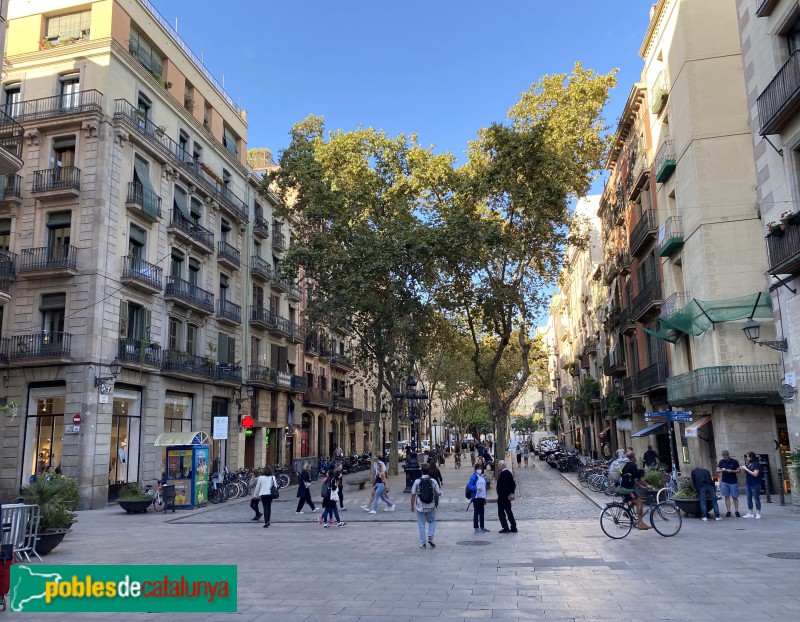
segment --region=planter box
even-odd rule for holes
[[[701,517],[700,501],[698,497],[694,499],[673,499],[678,508],[687,515]],[[712,501],[709,498],[706,502],[706,506],[707,512],[713,513]],[[720,509],[724,514],[724,507]],[[720,501],[719,496],[718,498],[718,504]]]
[[[47,555],[60,544],[69,530],[67,529],[62,529],[58,530],[49,530],[38,534],[35,549],[38,554],[42,556]]]
[[[152,503],[152,498],[148,499],[142,500],[119,500],[118,502],[121,508],[130,514],[145,513],[147,509]]]

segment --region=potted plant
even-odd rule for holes
[[[768,231],[768,235],[779,236],[783,236],[783,229],[780,222],[771,222],[766,225]]]
[[[676,504],[685,514],[699,517],[701,515],[700,504],[698,494],[690,479],[683,478],[680,483],[679,488],[673,499]]]
[[[77,483],[74,479],[58,474],[46,475],[42,474],[28,486],[22,488],[19,500],[26,504],[39,506],[40,516],[39,532],[35,548],[39,555],[47,555],[63,540],[75,518],[73,513],[77,507],[79,496],[79,489]]]
[[[133,482],[123,487],[117,500],[121,508],[130,514],[137,513],[145,513],[148,507],[153,501],[153,497],[142,492],[137,483]]]
[[[780,228],[785,231],[789,225],[796,223],[796,213],[790,210],[782,213],[779,220],[780,222]]]

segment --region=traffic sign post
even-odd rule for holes
[[[674,431],[673,422],[691,423],[693,420],[692,411],[677,411],[669,410],[667,411],[645,412],[644,417],[646,422],[660,422],[667,423],[667,428],[669,443],[671,470],[674,475],[677,469],[674,450],[675,446],[673,437]]]

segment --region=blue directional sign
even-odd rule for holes
[[[645,421],[657,421],[684,422],[688,423],[693,421],[692,411],[657,411],[655,412],[645,412],[644,417]]]

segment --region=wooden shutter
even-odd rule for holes
[[[230,362],[226,360],[227,354],[227,335],[222,333],[218,333],[217,356],[218,362],[223,364]]]
[[[144,322],[143,339],[147,345],[151,342],[152,310],[146,309],[144,311]]]
[[[278,359],[279,363],[278,370],[284,373],[287,369],[287,347],[278,347]]]
[[[119,326],[119,334],[120,338],[127,338],[129,334],[128,306],[128,302],[123,300],[120,301]]]
[[[271,352],[270,361],[270,365],[273,369],[280,370],[279,363],[279,346],[275,344],[270,344]]]
[[[235,364],[236,360],[236,342],[235,337],[229,336],[227,339],[227,354],[228,360],[226,361],[230,364]]]

